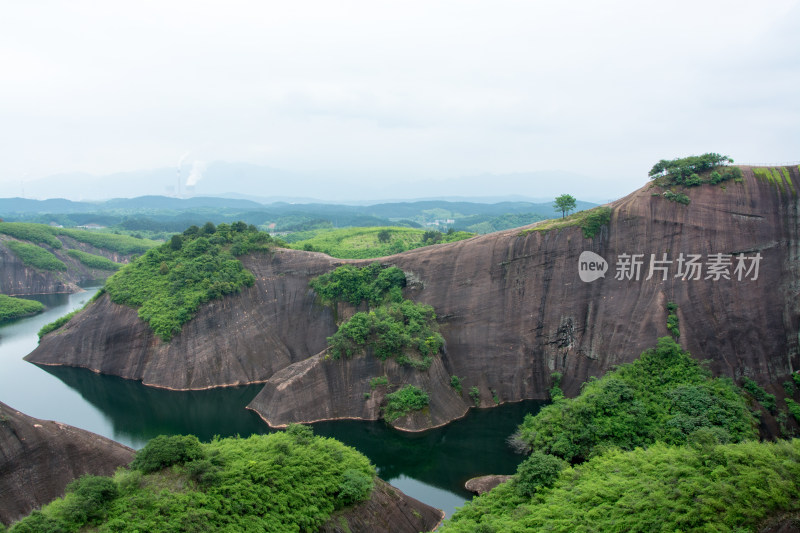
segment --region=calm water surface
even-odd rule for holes
[[[200,391],[177,392],[145,387],[138,382],[69,367],[39,367],[21,360],[37,345],[37,332],[45,324],[85,304],[98,288],[89,288],[86,292],[70,295],[52,295],[32,297],[48,306],[45,313],[0,326],[0,401],[31,416],[67,423],[108,437],[136,448],[158,434],[195,434],[203,441],[213,437],[270,433],[270,429],[257,415],[244,408],[260,390],[260,385]],[[487,409],[473,410],[464,418],[445,427],[420,433],[406,433],[395,430],[380,422],[341,421],[314,423],[315,434],[335,438],[361,451],[375,464],[381,477],[415,498],[444,510],[449,515],[472,496],[462,487],[466,480],[477,475],[513,473],[522,457],[511,452],[504,442],[527,412],[536,412],[544,402],[526,401]]]

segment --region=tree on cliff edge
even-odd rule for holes
[[[563,219],[572,209],[573,211],[576,207],[576,199],[568,194],[563,194],[555,199],[554,208],[555,211],[561,211]]]

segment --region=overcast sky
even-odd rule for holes
[[[20,183],[61,172],[109,173],[221,160],[249,162],[322,177],[392,181],[551,170],[572,172],[607,181],[614,192],[627,192],[643,184],[655,161],[714,150],[743,163],[787,163],[800,159],[800,8],[798,0],[546,1],[469,0],[204,2],[200,1],[8,1],[0,3],[0,197],[20,195]]]

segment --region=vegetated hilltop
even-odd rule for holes
[[[47,335],[26,360],[39,363],[80,366],[166,388],[189,389],[262,382],[266,385],[250,406],[272,424],[339,418],[375,419],[385,415],[389,395],[405,390],[398,402],[419,407],[394,420],[395,427],[416,430],[447,423],[474,405],[485,406],[527,398],[546,398],[552,371],[562,372],[564,393],[573,396],[590,376],[599,376],[648,347],[655,337],[675,331],[685,349],[711,359],[711,371],[741,381],[744,375],[781,399],[785,394],[781,385],[798,365],[800,244],[797,189],[800,185],[798,168],[768,169],[723,166],[699,171],[697,184],[656,181],[609,205],[553,221],[401,253],[380,259],[382,267],[397,266],[405,275],[402,299],[432,307],[444,343],[426,369],[375,356],[374,333],[363,329],[363,349],[347,358],[326,357],[329,338],[358,311],[378,312],[368,301],[324,303],[308,283],[342,265],[367,266],[373,261],[343,261],[315,252],[280,249],[239,258],[254,277],[254,286],[202,306],[168,344],[158,338],[133,310],[102,296],[52,337]],[[605,277],[582,282],[579,261],[586,269],[606,267]],[[586,251],[599,255],[603,260],[579,260]],[[383,328],[403,339],[408,331]],[[716,181],[711,172],[726,173],[727,179]]]
[[[399,227],[373,227],[369,228],[354,228],[321,230],[295,233],[288,237],[289,247],[309,251],[319,251],[336,258],[351,259],[377,258],[429,245],[462,240],[475,235],[471,233],[451,229],[446,232]]]
[[[23,517],[33,510],[62,495],[68,483],[83,474],[111,475],[117,467],[128,464],[133,457],[134,451],[127,447],[84,430],[56,422],[36,419],[19,412],[0,402],[0,523],[8,524]]]
[[[112,477],[84,476],[69,484],[66,494],[12,526],[10,533],[90,530],[95,531],[264,531],[279,532],[312,531],[416,532],[436,527],[443,513],[397,491],[375,476],[374,466],[359,452],[332,439],[316,437],[308,426],[290,426],[286,432],[240,438],[215,439],[203,444],[194,436],[158,436],[137,452],[128,469],[118,469]]]
[[[754,399],[736,386],[730,378],[714,378],[671,338],[665,337],[635,360],[583,385],[580,396],[567,400],[558,386],[559,374],[553,373],[552,403],[534,415],[528,415],[511,441],[530,454],[519,466],[511,479],[460,508],[441,528],[447,532],[500,531],[506,532],[539,531],[587,532],[592,531],[795,531],[800,499],[800,441],[757,442],[756,417],[750,409]]]
[[[60,228],[31,223],[0,222],[0,294],[19,295],[78,292],[80,283],[108,277],[136,254],[141,254],[158,243],[152,241],[125,236],[73,228]]]

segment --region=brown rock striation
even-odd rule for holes
[[[58,237],[64,244],[64,248],[56,249],[41,244],[41,247],[52,253],[67,265],[67,271],[49,271],[37,269],[26,265],[12,252],[8,249],[5,243],[16,239],[0,233],[0,293],[13,296],[41,294],[73,293],[82,291],[79,285],[92,280],[106,279],[112,272],[87,267],[65,252],[70,249],[75,249],[105,257],[113,261],[123,263],[129,261],[130,257],[117,253],[99,249],[66,236]]]
[[[505,401],[546,398],[552,371],[562,372],[564,392],[573,396],[588,376],[599,376],[614,365],[630,361],[666,334],[666,302],[677,303],[682,345],[702,359],[710,359],[714,374],[736,377],[749,375],[774,392],[798,364],[798,332],[800,328],[800,238],[798,227],[798,199],[790,190],[756,179],[750,167],[743,167],[744,182],[701,186],[684,191],[691,199],[689,206],[667,200],[649,185],[613,203],[610,223],[588,240],[577,226],[544,232],[505,231],[383,258],[381,262],[401,267],[414,281],[405,291],[406,297],[435,306],[447,351],[426,374],[399,368],[366,356],[335,362],[316,355],[325,349],[325,338],[336,330],[335,313],[317,303],[307,281],[345,262],[315,253],[287,250],[245,258],[245,265],[257,276],[255,287],[207,306],[167,345],[155,339],[133,310],[116,306],[103,297],[56,335],[49,336],[26,359],[36,363],[82,366],[163,387],[186,389],[266,381],[266,386],[249,406],[274,425],[328,418],[376,418],[382,391],[365,398],[371,376],[388,375],[392,384],[414,383],[431,393],[431,408],[397,422],[402,429],[424,429],[460,417],[472,403],[466,392],[477,386],[482,407]],[[709,260],[718,254],[761,254],[758,279],[735,279],[735,257],[727,279],[706,279]],[[583,251],[593,251],[609,261],[606,276],[588,284],[580,280],[577,261]],[[703,268],[700,280],[677,278],[679,254],[700,254]],[[643,254],[639,279],[614,279],[622,254]],[[658,261],[667,253],[667,277],[657,270],[648,281],[651,253]],[[448,384],[452,374],[462,378],[463,393],[460,398]],[[790,170],[795,189],[800,190],[800,177],[795,167]]]
[[[336,512],[320,530],[321,533],[414,533],[434,530],[444,518],[443,512],[406,495],[377,477],[369,499],[342,510]]]
[[[465,484],[465,489],[479,495],[488,492],[497,486],[510,480],[514,476],[508,475],[486,475],[469,479]]]
[[[0,402],[0,522],[7,524],[20,519],[36,509],[56,498],[62,496],[68,483],[84,474],[112,475],[117,467],[128,464],[133,458],[134,450],[103,437],[68,425],[32,418]]]

